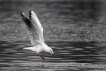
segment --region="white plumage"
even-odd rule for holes
[[[52,54],[54,57],[54,53],[52,49],[53,48],[51,48],[45,44],[43,36],[43,28],[39,20],[36,15],[33,11],[29,11],[29,18],[27,18],[27,17],[22,11],[21,14],[22,18],[26,25],[28,29],[28,33],[31,41],[31,45],[32,43],[33,47],[27,47],[22,49],[28,49],[33,51],[37,53],[37,56],[39,56],[43,59],[45,58],[39,54],[39,53],[43,51],[48,52]]]

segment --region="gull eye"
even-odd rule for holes
[[[51,52],[53,51],[51,50],[50,50]]]

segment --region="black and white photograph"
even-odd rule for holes
[[[106,71],[106,0],[0,0],[0,71]]]

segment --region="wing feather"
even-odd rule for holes
[[[43,27],[42,27],[40,22],[36,14],[32,11],[29,12],[29,17],[31,21],[31,24],[32,22],[34,26],[35,25],[39,33],[39,35],[41,42],[45,43],[44,42],[43,33]]]
[[[21,14],[22,18],[26,25],[28,29],[28,32],[31,42],[32,45],[35,45],[39,43],[41,39],[40,39],[38,30],[37,29],[34,24],[31,23],[31,22],[23,12],[21,12]]]

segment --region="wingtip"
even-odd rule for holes
[[[34,10],[29,10],[29,13],[32,13],[33,11]]]
[[[31,19],[31,14],[32,16],[31,11],[33,10],[29,10],[29,19]]]
[[[35,14],[33,10],[30,10],[29,13],[31,14]]]
[[[20,11],[21,14],[24,12]]]
[[[24,13],[21,11],[21,13],[20,11],[21,15],[22,17]]]
[[[27,16],[23,13],[25,12],[20,11],[22,12],[20,12],[22,17]]]

